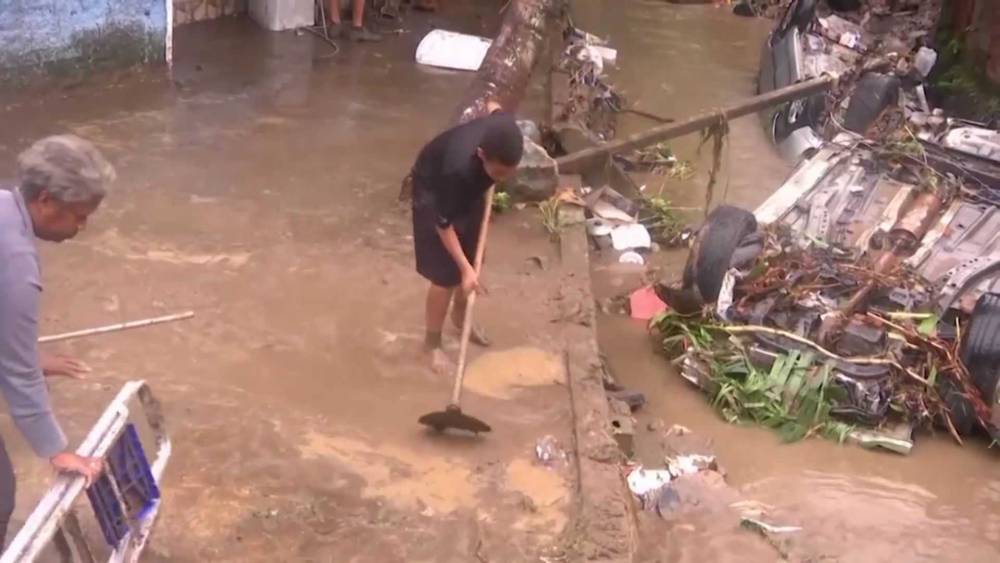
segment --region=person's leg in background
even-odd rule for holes
[[[0,553],[6,544],[6,535],[9,522],[14,510],[16,489],[16,480],[11,461],[2,438],[0,438]]]
[[[327,7],[331,36],[343,35],[352,40],[360,42],[366,41],[373,42],[380,41],[382,37],[378,34],[368,30],[364,25],[365,0],[328,0]],[[352,15],[352,24],[346,31],[343,26],[341,14],[348,1],[351,1]]]
[[[382,39],[381,35],[367,29],[364,24],[364,18],[365,4],[367,0],[353,0],[352,9],[352,26],[348,32],[348,36],[351,40],[359,42],[376,42]]]

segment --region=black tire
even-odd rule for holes
[[[716,301],[720,293],[724,276],[730,267],[734,253],[743,240],[757,231],[756,217],[750,212],[734,206],[722,205],[713,210],[698,233],[696,243],[688,257],[683,276],[683,289],[689,289],[696,286],[704,302],[709,303]]]
[[[981,296],[978,300],[965,330],[965,336],[960,348],[960,359],[968,370],[976,386],[990,404],[994,402],[998,379],[1000,379],[1000,294],[988,293]]]
[[[864,134],[886,108],[897,103],[902,82],[897,77],[876,73],[867,73],[859,80],[849,102],[844,121],[845,128],[860,134]]]
[[[817,0],[793,0],[779,20],[779,25],[772,38],[783,39],[792,28],[797,28],[800,32],[804,32],[815,19],[817,7]]]

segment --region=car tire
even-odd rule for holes
[[[898,102],[901,85],[900,79],[896,77],[877,73],[867,73],[859,80],[849,102],[844,119],[844,128],[863,135],[882,113],[889,107]]]
[[[965,336],[961,344],[960,357],[976,386],[988,402],[994,402],[1000,371],[1000,293],[985,293],[977,301],[965,331]]]
[[[716,301],[719,295],[726,272],[730,269],[734,255],[743,242],[757,231],[757,220],[751,212],[734,206],[722,205],[711,212],[699,232],[684,269],[683,282],[683,289],[697,288],[703,301],[709,303]]]
[[[779,20],[779,25],[774,34],[777,39],[783,39],[792,28],[797,28],[800,32],[804,32],[815,19],[817,7],[817,0],[793,0]]]

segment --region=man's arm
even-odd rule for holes
[[[0,373],[0,391],[8,404],[11,418],[39,457],[50,458],[67,447],[67,441],[51,409],[47,387],[38,362],[37,343],[38,326],[37,313],[41,288],[31,272],[37,268],[31,255],[12,256],[0,275]]]

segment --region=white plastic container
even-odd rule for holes
[[[252,18],[260,25],[266,29],[274,31],[280,31],[310,26],[314,25],[314,0],[249,0],[249,12]]]
[[[443,30],[436,29],[429,32],[420,42],[416,51],[416,63],[424,65],[457,70],[475,71],[479,69],[492,42],[490,39]]]

